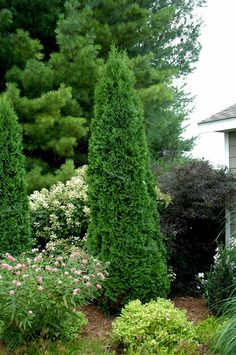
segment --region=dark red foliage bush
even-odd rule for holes
[[[196,275],[200,272],[204,272],[208,271],[213,261],[213,257],[218,242],[224,240],[225,207],[231,205],[235,180],[229,173],[225,167],[215,169],[208,161],[195,159],[188,161],[181,165],[173,166],[170,171],[158,177],[158,183],[162,192],[168,192],[172,198],[172,202],[163,213],[161,222],[163,232],[167,237],[167,241],[169,253],[169,262],[176,274],[176,278],[173,284],[172,289],[172,293],[191,294],[195,293],[197,284],[196,279]]]

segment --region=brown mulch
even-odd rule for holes
[[[96,306],[92,304],[91,305],[87,305],[82,308],[82,311],[86,316],[88,320],[88,324],[85,329],[84,334],[84,336],[88,337],[92,340],[107,340],[111,331],[112,327],[112,322],[114,319],[114,317],[108,317],[102,313],[102,311]]]
[[[206,318],[211,315],[211,313],[207,307],[204,299],[203,298],[183,297],[176,297],[171,301],[173,301],[176,307],[183,309],[187,311],[187,315],[189,320],[195,323],[205,319]]]
[[[88,324],[86,327],[84,334],[87,338],[88,337],[93,340],[97,340],[98,339],[104,341],[108,340],[111,330],[114,317],[109,317],[105,316],[99,308],[94,305],[86,305],[82,310],[88,318]],[[188,318],[190,321],[197,322],[204,319],[211,314],[207,308],[204,299],[200,298],[184,297],[176,297],[172,300],[177,308],[186,309]]]

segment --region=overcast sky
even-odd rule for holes
[[[233,104],[236,103],[236,7],[236,0],[208,0],[208,6],[202,9],[201,13],[204,23],[200,40],[202,45],[202,49],[196,69],[193,74],[188,77],[188,84],[187,89],[192,95],[196,95],[195,104],[195,109],[191,116],[190,125],[186,132],[187,136],[198,134],[197,122],[208,117]],[[211,161],[216,165],[224,163],[224,146],[222,133],[217,133],[213,134],[203,134],[199,136],[198,143],[193,152],[193,156],[202,157]]]

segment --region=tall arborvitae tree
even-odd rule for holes
[[[88,235],[88,247],[90,252],[103,260],[110,262],[110,272],[106,283],[105,298],[105,303],[118,309],[129,300],[138,299],[145,302],[160,296],[167,296],[169,285],[162,238],[160,234],[155,192],[154,181],[150,171],[142,108],[134,88],[134,75],[128,67],[128,58],[122,54],[118,54],[116,50],[112,50],[96,88],[95,95],[95,116],[92,122],[90,143],[89,147],[88,192],[91,215],[91,222]]]
[[[31,244],[30,232],[28,199],[26,191],[24,163],[24,157],[22,153],[21,129],[17,121],[17,117],[12,109],[10,104],[4,96],[0,96],[0,101],[0,253],[9,252],[15,255],[29,248]]]

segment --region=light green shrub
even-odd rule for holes
[[[45,245],[48,241],[62,239],[69,239],[75,243],[82,240],[86,234],[89,216],[89,210],[86,205],[87,195],[87,187],[85,179],[86,171],[86,165],[84,167],[77,169],[78,175],[72,178],[65,183],[60,182],[54,185],[49,189],[43,189],[39,192],[35,191],[30,197],[31,220],[33,237],[35,238],[38,244]]]
[[[175,308],[171,301],[160,298],[156,300],[142,305],[139,300],[132,301],[123,308],[121,314],[113,323],[113,340],[123,345],[127,351],[136,354],[142,351],[142,354],[148,353],[165,354],[192,354],[196,351],[198,344],[196,331],[193,324],[187,320],[185,311]]]
[[[63,327],[61,331],[61,338],[65,339],[66,341],[70,341],[75,339],[78,335],[80,335],[83,328],[87,325],[88,321],[85,315],[81,312],[76,312],[76,314],[74,314],[70,317],[63,323]]]
[[[197,335],[198,340],[201,344],[206,345],[211,349],[213,349],[213,345],[212,343],[213,339],[217,336],[222,327],[222,321],[218,318],[211,316],[208,317],[202,321],[198,322],[195,327]]]

